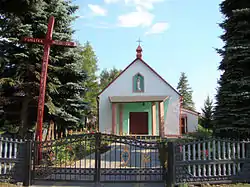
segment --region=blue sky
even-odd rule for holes
[[[76,0],[72,3],[79,5],[79,9],[77,13],[79,17],[73,26],[76,31],[74,38],[83,44],[88,40],[92,45],[98,58],[98,65],[101,70],[105,68],[109,69],[113,67],[124,69],[129,63],[135,59],[135,51],[138,44],[136,42],[140,36],[142,41],[143,55],[143,59],[176,89],[179,79],[181,71],[187,74],[189,83],[193,90],[193,99],[198,112],[202,106],[207,95],[213,97],[216,92],[217,82],[220,74],[217,69],[221,58],[216,52],[214,48],[220,48],[223,44],[219,37],[223,31],[217,24],[222,21],[223,17],[219,10],[219,5],[222,0]]]

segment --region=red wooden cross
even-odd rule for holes
[[[52,40],[52,35],[54,24],[55,19],[52,15],[49,19],[47,32],[46,37],[45,39],[33,38],[31,38],[27,37],[23,38],[23,42],[36,43],[44,45],[44,53],[43,57],[41,74],[40,83],[40,89],[38,105],[37,121],[36,140],[41,142],[42,140],[42,126],[43,122],[44,106],[45,95],[46,85],[47,72],[50,49],[51,44],[52,45],[58,45],[72,47],[76,47],[76,43],[72,42],[60,41],[56,41]]]

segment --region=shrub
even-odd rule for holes
[[[48,165],[55,165],[70,164],[75,161],[83,159],[87,156],[95,152],[96,148],[95,141],[95,139],[85,139],[82,141],[71,142],[67,142],[67,139],[63,140],[61,140],[57,142],[53,145],[51,149],[47,149],[47,151],[43,154],[44,162]],[[101,154],[109,150],[110,148],[108,142],[102,141],[101,145],[99,149]]]

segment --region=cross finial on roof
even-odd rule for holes
[[[136,57],[140,59],[142,58],[142,49],[140,45],[140,44],[142,41],[141,42],[140,37],[138,41],[137,41],[139,44],[136,50]]]
[[[140,37],[137,41],[140,47],[140,43],[142,42],[140,39]]]

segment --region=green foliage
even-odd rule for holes
[[[98,83],[98,78],[96,74],[98,70],[97,59],[97,58],[93,49],[90,43],[88,42],[87,41],[83,47],[82,47],[81,51],[82,61],[81,65],[82,69],[86,72],[88,76],[86,81],[84,82],[83,83],[84,87],[86,87],[87,88],[86,93],[84,100],[89,103],[89,109],[84,113],[91,119],[92,117],[92,119],[97,116],[97,108],[96,97],[100,90]]]
[[[213,133],[213,131],[209,129],[207,129],[203,127],[200,125],[198,125],[198,127],[197,131],[189,134],[184,135],[184,136],[183,140],[185,141],[187,139],[198,139],[196,140],[203,139],[207,139],[212,137]]]
[[[190,186],[186,183],[182,184],[180,184],[179,187],[188,187]]]
[[[202,111],[201,124],[204,128],[209,129],[213,129],[213,101],[208,95],[204,103],[204,108],[203,106]]]
[[[73,31],[71,28],[72,21],[76,18],[73,15],[77,9],[70,1],[58,0],[44,1],[46,0],[39,0],[35,3],[28,1],[33,4],[25,3],[26,11],[20,11],[13,9],[6,3],[4,9],[0,9],[0,65],[0,103],[3,108],[4,113],[2,118],[19,127],[19,134],[25,137],[27,130],[33,128],[36,121],[37,101],[39,93],[40,76],[43,51],[43,46],[36,44],[24,44],[19,41],[24,37],[44,38],[47,28],[48,17],[52,15],[55,17],[55,23],[53,35],[53,40],[61,40],[68,41],[72,40]],[[67,127],[77,128],[83,116],[82,112],[87,106],[83,99],[86,89],[83,84],[86,78],[86,74],[78,64],[83,61],[78,48],[70,48],[62,46],[52,46],[50,53],[50,61],[49,61],[45,103],[44,120],[45,122],[52,118],[54,120],[58,130],[61,131]]]
[[[167,142],[165,141],[158,141],[159,145],[159,159],[162,167],[166,169],[168,164],[168,149]]]
[[[190,86],[189,86],[187,77],[185,73],[183,71],[181,74],[177,88],[178,92],[183,96],[183,102],[182,104],[183,108],[194,110],[195,108],[194,103],[192,99],[192,94],[193,92]]]
[[[100,89],[102,90],[114,79],[121,73],[121,70],[119,70],[114,67],[112,67],[114,68],[108,71],[107,69],[102,70],[102,71],[100,75]]]
[[[59,142],[61,143],[58,143],[62,145],[57,146],[54,146],[52,149],[52,153],[50,156],[50,161],[51,161],[53,165],[64,164],[71,164],[71,162],[82,159],[94,152],[95,142],[95,141],[93,138],[92,140],[90,139],[83,144],[81,141],[72,142],[68,144],[66,139],[62,141]]]
[[[16,14],[20,14],[24,11],[29,11],[35,8],[36,8],[35,4],[40,2],[40,0],[6,0],[0,0],[0,11],[10,12],[11,13]]]
[[[49,165],[61,165],[63,164],[70,165],[76,161],[84,159],[88,156],[93,153],[95,153],[95,146],[96,140],[94,136],[87,138],[79,139],[79,135],[77,139],[74,139],[74,136],[72,136],[72,139],[67,138],[65,139],[61,139],[55,142],[51,149],[45,153],[43,162],[48,164]],[[101,141],[100,152],[101,154],[109,150],[110,148],[109,144],[110,142],[105,141]]]
[[[224,33],[221,37],[225,44],[222,48],[217,50],[223,60],[220,62],[219,69],[222,73],[219,82],[219,87],[217,91],[215,113],[214,117],[215,119],[215,123],[216,135],[221,137],[236,138],[248,138],[250,134],[250,99],[249,95],[250,85],[250,65],[249,67],[250,52],[249,48],[250,42],[250,1],[246,0],[241,0],[235,1],[229,0],[225,0],[220,4],[221,12],[225,16],[224,20],[220,25],[224,32]]]

